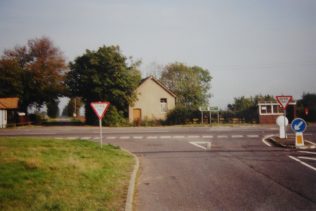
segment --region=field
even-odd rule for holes
[[[58,140],[42,138],[0,138],[0,210],[120,210],[124,209],[130,174],[133,168],[134,160],[130,155],[116,147],[111,145],[105,145],[101,148],[98,144],[92,142],[80,140]]]

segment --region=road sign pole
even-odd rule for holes
[[[100,118],[99,120],[100,134],[100,145],[102,149],[102,140],[103,142],[102,133],[102,121]]]
[[[287,138],[286,127],[286,121],[284,121],[284,137]],[[284,109],[284,120],[286,117],[286,109]]]

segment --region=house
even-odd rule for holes
[[[7,127],[8,124],[12,123],[16,123],[16,111],[18,108],[18,103],[19,99],[17,98],[0,98],[0,128],[4,128]]]
[[[280,106],[278,102],[274,101],[263,101],[258,103],[259,115],[259,123],[262,124],[276,124],[276,120],[278,116],[283,115],[284,115],[284,111],[283,110]],[[296,116],[296,101],[291,100],[289,103],[286,110],[286,115],[290,123]]]
[[[167,112],[175,108],[176,95],[172,92],[164,85],[158,80],[151,76],[142,80],[140,84],[136,90],[138,100],[134,104],[129,106],[129,122],[134,123],[138,125],[142,120],[165,120],[167,116]]]

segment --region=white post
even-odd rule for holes
[[[284,138],[287,138],[286,127],[286,121],[284,121]],[[288,118],[286,116],[286,109],[284,109],[284,119]]]
[[[99,120],[100,134],[100,145],[102,149],[102,121],[100,118]]]

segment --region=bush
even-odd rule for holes
[[[176,107],[174,110],[170,111],[167,115],[166,124],[170,125],[177,124],[190,124],[195,122],[194,119],[200,119],[201,114],[199,110],[195,109],[188,108],[182,107]]]

